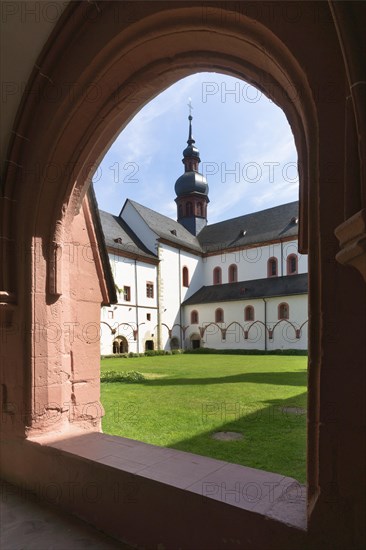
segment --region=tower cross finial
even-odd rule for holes
[[[192,107],[191,97],[187,98],[189,99],[189,101],[187,105],[188,105],[189,109],[189,114],[190,118],[192,115],[193,105]]]

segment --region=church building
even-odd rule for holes
[[[199,171],[200,155],[192,135],[192,117],[190,114],[187,146],[183,152],[184,173],[175,182],[177,217],[176,221],[130,199],[125,202],[118,217],[100,210],[100,217],[119,302],[101,310],[101,355],[132,352],[136,353],[157,349],[171,350],[204,347],[218,349],[307,349],[307,257],[298,253],[298,201],[208,225],[209,188],[206,179]]]

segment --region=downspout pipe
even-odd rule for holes
[[[157,344],[159,351],[161,348],[161,267],[160,263],[161,259],[160,255],[161,249],[159,241],[157,244],[157,254],[158,258],[157,271],[157,286],[156,284],[157,290],[156,294],[157,304],[157,323],[158,333]]]
[[[139,328],[139,324],[138,303],[139,305],[138,296],[138,288],[137,267],[137,261],[135,258],[134,262],[134,266],[135,286],[135,299],[136,319],[137,339],[137,353],[139,353],[140,349],[140,344],[139,339],[140,341]]]
[[[267,302],[265,298],[262,298],[262,299],[264,303],[264,318],[265,332],[264,337],[265,335],[264,344],[264,350],[267,351]]]
[[[183,344],[182,339],[183,341],[182,330],[182,317],[181,302],[182,304],[181,295],[181,282],[182,284],[181,277],[181,251],[179,248],[179,259],[178,266],[179,272],[178,276],[179,284],[179,313],[180,333],[180,349],[184,348],[183,347]]]

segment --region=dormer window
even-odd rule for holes
[[[176,230],[174,229],[170,231],[171,233],[171,234],[176,236],[177,234]]]
[[[114,239],[114,242],[119,244],[123,244],[121,243],[123,242],[121,237],[118,237]]]

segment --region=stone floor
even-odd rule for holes
[[[118,549],[124,550],[132,548],[103,534],[84,522],[53,507],[48,506],[29,493],[5,482],[1,482],[0,523],[1,528],[0,539],[1,550],[114,550]]]

